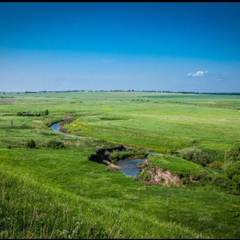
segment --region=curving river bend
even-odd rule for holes
[[[117,164],[120,168],[127,176],[136,177],[140,173],[140,169],[138,168],[138,164],[147,161],[147,159],[145,158],[143,159],[126,159],[118,161]],[[60,126],[59,124],[60,122],[56,123],[54,123],[51,127],[54,131],[59,132],[60,132]],[[153,152],[149,152],[150,155],[154,155],[159,153]]]

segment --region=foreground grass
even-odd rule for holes
[[[118,209],[110,208],[101,204],[97,204],[80,197],[61,190],[51,188],[33,181],[22,179],[6,172],[0,171],[1,189],[1,198],[0,213],[1,217],[0,224],[1,228],[0,237],[3,238],[165,238],[169,237],[176,238],[201,238],[205,235],[195,233],[185,227],[181,227],[174,223],[161,221],[160,223],[155,219],[142,213],[132,212],[127,212],[122,209]]]
[[[169,238],[239,238],[240,204],[239,196],[231,194],[229,190],[212,184],[199,184],[188,187],[167,187],[146,185],[120,172],[107,171],[107,167],[88,160],[89,156],[101,147],[112,147],[125,144],[166,153],[194,145],[209,150],[215,150],[217,161],[223,161],[225,153],[239,138],[239,100],[234,96],[192,96],[133,93],[50,93],[45,94],[9,94],[0,100],[0,135],[1,139],[0,146],[1,211],[0,238]],[[225,174],[201,167],[197,164],[173,156],[163,155],[150,157],[154,163],[178,173],[196,174],[202,171],[223,178]],[[54,133],[47,125],[55,121],[65,119],[69,115],[74,116],[78,119],[66,127],[76,136]],[[29,117],[16,116],[17,112],[40,112],[49,109],[49,116]],[[50,140],[61,141],[66,146],[62,149],[53,149],[46,146]],[[34,149],[26,148],[26,142],[33,138],[38,146]]]

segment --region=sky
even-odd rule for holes
[[[0,2],[0,92],[49,91],[82,90],[120,90],[151,91],[183,91],[206,92],[240,92],[240,3],[236,2],[225,3],[205,2],[137,2],[123,2],[113,3],[107,2],[73,2],[69,3],[65,2],[52,3],[42,2],[21,2],[17,3]]]

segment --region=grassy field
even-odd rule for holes
[[[188,151],[193,148],[210,155],[212,160],[226,165],[226,152],[240,141],[240,97],[232,95],[171,94],[135,92],[74,92],[70,93],[38,93],[34,94],[14,93],[0,94],[0,182],[1,186],[0,209],[0,238],[226,238],[240,238],[240,198],[238,182],[228,178],[226,171],[184,159],[178,151]],[[98,149],[121,146],[121,144],[160,153],[161,154],[148,157],[151,164],[187,177],[183,186],[166,186],[146,184],[136,179],[126,176],[122,171],[109,171],[105,165],[88,160]],[[53,122],[75,118],[64,126],[70,134],[56,133],[49,127]],[[58,149],[50,148],[49,141],[62,142],[65,147]],[[36,148],[26,147],[30,140],[35,140]],[[20,116],[24,112],[34,116]],[[45,115],[45,109],[50,112]]]

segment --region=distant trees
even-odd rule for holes
[[[49,110],[47,109],[43,112],[32,113],[26,112],[19,112],[18,111],[17,116],[44,116],[45,114],[45,116],[49,115]]]

